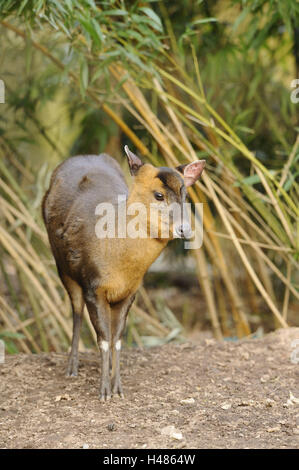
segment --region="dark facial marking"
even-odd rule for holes
[[[187,189],[186,191],[185,185],[182,185],[180,189],[181,198],[182,202],[185,202],[186,198],[188,194],[187,193]]]
[[[172,191],[176,196],[178,200],[180,200],[182,195],[181,190],[182,186],[184,186],[184,181],[182,177],[175,171],[172,169],[165,167],[160,167],[157,176],[162,182],[166,189]]]

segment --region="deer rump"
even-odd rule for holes
[[[106,154],[95,155],[77,156],[69,158],[57,167],[52,176],[49,189],[44,196],[42,208],[43,218],[47,229],[51,246],[59,273],[64,272],[79,281],[80,260],[87,259],[91,244],[97,242],[95,231],[96,218],[95,209],[99,203],[107,202],[117,205],[119,194],[128,197],[128,189],[122,169],[115,159]]]

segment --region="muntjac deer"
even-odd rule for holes
[[[100,398],[103,402],[111,397],[111,392],[123,396],[120,374],[120,360],[121,338],[125,325],[127,314],[145,273],[167,244],[173,237],[188,238],[191,228],[184,206],[187,192],[186,188],[191,185],[200,177],[206,163],[203,159],[173,169],[166,167],[155,167],[148,163],[144,163],[126,147],[125,148],[131,175],[134,177],[129,191],[122,171],[116,160],[105,154],[80,156],[71,157],[59,165],[53,173],[49,188],[43,199],[43,216],[60,278],[70,297],[73,314],[73,333],[71,349],[67,369],[67,375],[76,376],[78,372],[78,347],[81,322],[85,303],[97,337],[98,345],[101,352],[101,369]],[[123,204],[128,208],[135,203],[141,203],[146,209],[147,216],[151,205],[166,209],[174,202],[181,206],[183,217],[177,220],[173,217],[168,236],[162,236],[163,215],[161,210],[158,217],[145,217],[142,223],[146,236],[137,238],[126,235],[122,237],[99,238],[95,229],[97,222],[96,209],[100,203],[108,203],[117,208],[119,195],[123,196]],[[156,236],[148,236],[156,223]]]

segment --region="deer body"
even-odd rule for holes
[[[142,202],[147,208],[157,194],[166,198],[165,185],[167,178],[176,186],[182,188],[184,184],[184,179],[177,170],[163,169],[156,168],[149,164],[144,164],[126,148],[131,173],[135,176],[130,192],[120,167],[114,159],[105,154],[71,157],[58,166],[52,176],[49,189],[45,195],[43,202],[43,216],[59,275],[70,297],[73,313],[73,333],[72,346],[67,369],[68,375],[77,375],[78,367],[78,349],[79,335],[84,305],[86,304],[92,323],[95,329],[102,358],[102,369],[100,395],[101,400],[109,399],[111,395],[109,369],[112,364],[112,393],[122,395],[119,363],[121,344],[121,337],[125,324],[127,314],[146,271],[167,244],[170,238],[129,238],[98,238],[95,229],[97,220],[96,211],[97,204],[110,202],[117,209],[119,195],[123,196],[128,207],[132,202]],[[145,230],[150,228],[151,221],[147,219]],[[110,365],[110,355],[113,361]]]

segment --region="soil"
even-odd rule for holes
[[[217,342],[213,339],[192,340],[182,344],[170,344],[147,350],[124,349],[122,355],[122,375],[125,399],[114,398],[103,404],[98,399],[99,367],[98,355],[94,352],[82,353],[80,357],[79,377],[67,379],[64,374],[67,355],[55,353],[36,355],[20,354],[6,357],[4,364],[0,364],[0,448],[160,448],[297,448],[299,443],[298,372],[299,355],[294,341],[299,339],[299,328],[289,328],[275,331],[259,339],[247,339],[234,342]]]

